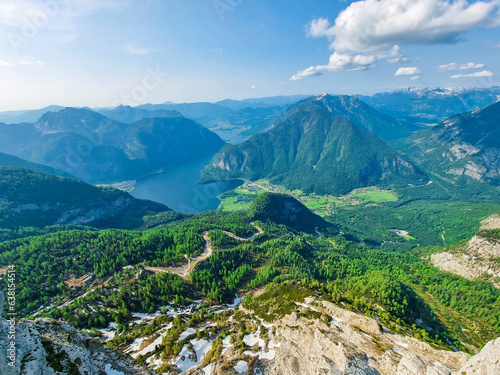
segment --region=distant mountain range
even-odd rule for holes
[[[324,94],[314,98],[307,99],[291,107],[282,120],[266,133],[255,135],[240,145],[226,145],[213,159],[203,173],[202,182],[220,179],[242,178],[251,180],[267,178],[275,183],[282,184],[291,189],[299,189],[320,194],[334,194],[345,193],[359,187],[375,185],[403,185],[411,183],[418,184],[427,181],[427,177],[410,162],[396,152],[374,133],[365,131],[361,126],[368,128],[366,120],[362,115],[356,114],[351,116],[361,125],[358,126],[344,117],[338,116],[335,105],[346,100],[351,103],[347,97],[335,97]],[[388,129],[396,125],[388,123]],[[351,101],[357,103],[356,98]]]
[[[113,120],[128,124],[148,118],[165,118],[184,117],[180,112],[174,110],[162,109],[148,110],[140,108],[128,106],[119,106],[112,109],[107,109],[97,110],[95,111]]]
[[[47,165],[92,183],[104,183],[129,179],[135,179],[161,169],[167,168],[197,157],[216,152],[225,144],[219,136],[192,120],[182,117],[145,119],[129,124],[119,122],[87,109],[66,108],[58,112],[47,112],[34,124],[0,125],[0,149],[5,152],[22,158],[34,163]]]
[[[500,87],[495,86],[490,88],[416,88],[412,87],[388,93],[379,93],[372,96],[357,96],[363,101],[383,112],[391,115],[399,119],[404,119],[416,123],[422,123],[435,124],[453,115],[481,108],[492,104],[496,102],[500,99]]]
[[[35,122],[43,115],[48,112],[54,111],[58,111],[63,109],[66,107],[56,105],[53,105],[39,109],[31,110],[8,111],[0,112],[0,121],[8,124],[19,123],[31,123]]]
[[[402,152],[406,153],[425,168],[446,180],[459,185],[474,182],[487,182],[496,186],[500,186],[500,103],[496,103],[484,108],[453,116],[438,125],[428,129],[417,132],[401,142],[398,147]]]

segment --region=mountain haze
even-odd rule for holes
[[[46,165],[63,171],[83,180],[93,183],[103,183],[129,179],[134,179],[203,155],[214,153],[222,147],[224,143],[219,136],[194,121],[181,117],[159,118],[148,118],[129,124],[118,122],[88,109],[66,108],[60,111],[46,113],[34,124],[0,125],[0,150],[33,162]]]

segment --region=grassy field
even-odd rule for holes
[[[265,191],[270,191],[292,195],[312,211],[317,214],[323,216],[328,216],[334,214],[335,208],[346,206],[355,206],[365,204],[377,204],[398,201],[398,196],[391,191],[379,189],[374,187],[364,188],[355,190],[346,195],[340,196],[319,195],[313,194],[306,194],[300,190],[288,190],[282,186],[272,184],[265,180],[261,180],[254,182],[248,182],[234,190],[225,193],[220,196],[221,202],[219,209],[223,211],[233,211],[246,210],[254,199],[261,193]]]
[[[353,195],[359,198],[364,202],[384,203],[385,202],[394,202],[398,201],[398,197],[393,193],[389,191],[381,190],[370,190],[364,192],[354,193]]]
[[[219,209],[225,211],[233,211],[246,210],[257,196],[264,191],[273,191],[292,195],[316,214],[339,226],[344,231],[369,244],[377,245],[389,250],[406,251],[416,247],[447,245],[469,238],[478,230],[480,221],[492,214],[500,212],[500,205],[487,203],[460,202],[434,194],[435,184],[422,187],[410,187],[396,192],[373,187],[358,189],[344,196],[324,196],[312,194],[305,194],[301,191],[290,191],[281,186],[273,185],[264,180],[248,182],[236,189],[220,196],[222,201]],[[434,199],[423,199],[425,195],[436,197]],[[426,194],[417,194],[421,189]]]

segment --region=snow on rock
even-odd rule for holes
[[[205,375],[211,375],[212,373],[212,364],[210,364],[202,369]]]
[[[245,361],[242,360],[238,361],[234,367],[235,371],[241,374],[247,373],[247,372],[249,368],[248,363]]]
[[[105,369],[106,375],[124,375],[126,374],[121,371],[120,371],[113,369],[112,365],[108,363],[107,365],[106,363]]]
[[[131,315],[135,318],[139,318],[134,320],[141,320],[139,321],[148,320],[152,320],[156,319],[159,315],[158,313],[152,314],[138,313],[134,313]]]
[[[260,328],[259,328],[256,333],[251,334],[247,335],[244,336],[243,341],[248,346],[252,347],[257,344],[261,347],[261,348],[265,346],[265,342],[264,340],[260,338]]]
[[[222,342],[223,344],[223,349],[221,353],[221,355],[224,355],[226,351],[234,346],[234,345],[230,343],[231,336],[229,335],[225,337]]]
[[[210,351],[213,340],[209,341],[205,339],[196,339],[191,341],[192,348],[196,354],[194,355],[188,348],[188,344],[184,345],[179,355],[179,356],[173,364],[178,367],[182,371],[187,371],[191,369],[200,363],[206,353]]]
[[[193,328],[188,328],[188,329],[181,333],[180,338],[179,336],[179,341],[181,341],[187,338],[187,337],[196,333],[196,330]]]
[[[128,348],[124,350],[124,353],[127,353],[136,352],[140,350],[140,347],[145,338],[138,338],[134,340],[134,341]]]
[[[230,308],[234,308],[238,306],[241,303],[242,299],[241,297],[236,296],[236,297],[232,304],[230,304],[226,305]]]

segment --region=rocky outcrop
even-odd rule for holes
[[[463,245],[456,246],[447,251],[435,253],[431,255],[431,260],[434,266],[440,269],[462,276],[471,280],[482,278],[488,279],[498,288],[500,288],[500,264],[497,259],[500,259],[500,243],[489,238],[488,232],[500,228],[500,215],[493,215],[482,222],[481,231],[468,242]]]
[[[484,346],[480,353],[472,357],[462,366],[458,372],[461,375],[483,375],[500,374],[500,338],[498,338],[489,342]]]
[[[269,365],[266,373],[275,375],[282,374],[312,375],[317,374],[357,374],[361,375],[396,374],[421,375],[432,374],[453,374],[470,359],[468,354],[435,349],[428,344],[407,336],[396,335],[382,330],[376,320],[344,310],[329,302],[308,298],[303,309],[305,316],[308,309],[314,309],[329,316],[330,322],[320,319],[311,320],[299,313],[287,316],[278,323],[277,337],[272,339],[282,344],[276,351],[275,361]]]
[[[133,365],[130,359],[103,345],[96,339],[92,339],[66,324],[51,320],[38,320],[32,321],[24,320],[17,322],[15,338],[10,340],[8,336],[10,325],[8,321],[2,319],[0,327],[0,373],[7,375],[61,375],[77,373],[91,375],[97,374],[134,375],[147,375],[147,371],[140,367]],[[9,345],[12,340],[15,344],[15,360],[13,363],[7,356]]]

